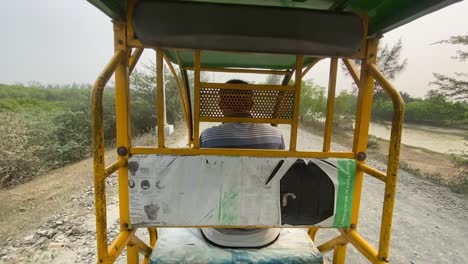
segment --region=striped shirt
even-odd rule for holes
[[[221,125],[209,128],[203,131],[200,137],[200,147],[205,148],[235,148],[258,149],[284,149],[285,147],[282,135],[278,129],[270,125],[266,124],[238,123],[226,123]]]

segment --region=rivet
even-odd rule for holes
[[[359,161],[364,161],[366,158],[366,153],[364,152],[359,152],[358,154],[357,152],[356,159]]]
[[[128,149],[126,147],[122,146],[121,146],[117,148],[117,154],[120,156],[126,156],[128,153]]]

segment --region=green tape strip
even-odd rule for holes
[[[238,210],[239,196],[239,192],[235,192],[234,191],[230,192],[226,192],[222,193],[222,196],[220,202],[220,206],[219,223],[222,225],[234,225],[238,223]]]
[[[355,159],[338,159],[338,194],[336,204],[334,222],[334,227],[349,227],[350,223],[350,219],[352,206],[352,200],[354,187],[354,183],[356,168]]]

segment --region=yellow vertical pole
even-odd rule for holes
[[[165,55],[164,56],[164,60],[169,68],[171,72],[179,92],[180,99],[183,107],[184,115],[187,126],[189,139],[187,143],[188,145],[192,142],[190,142],[191,136],[190,125],[191,127],[190,113],[188,112],[192,111],[189,108],[188,98],[186,92],[185,81],[181,81],[178,76],[172,63],[169,58]],[[179,66],[180,68],[180,63]]]
[[[325,126],[324,134],[323,149],[324,152],[329,152],[330,150],[331,141],[333,125],[333,119],[335,99],[336,87],[337,72],[338,58],[331,58],[330,64],[329,81],[328,93],[327,104],[327,110]]]
[[[93,158],[94,180],[94,189],[96,218],[96,230],[97,250],[98,262],[103,262],[107,257],[107,231],[106,198],[106,185],[105,163],[104,159],[105,151],[104,136],[103,111],[102,100],[104,87],[114,72],[119,62],[123,56],[123,51],[115,52],[111,60],[102,73],[101,73],[93,86],[93,90],[91,100],[92,126],[93,132]]]
[[[118,160],[128,160],[129,150],[131,143],[130,115],[129,106],[130,95],[129,92],[129,56],[131,51],[126,44],[126,25],[124,24],[114,23],[114,43],[116,51],[121,49],[125,54],[116,69],[115,74],[115,90],[116,112],[116,127]],[[128,177],[128,169],[126,164],[118,169],[119,210],[120,218],[120,231],[129,230],[130,221],[129,206]],[[132,251],[128,249],[127,254],[127,259],[133,259]],[[136,263],[128,262],[129,263],[134,264]]]
[[[165,146],[165,107],[165,96],[164,85],[163,56],[163,52],[162,48],[156,48],[156,61],[157,95],[157,120],[158,142],[158,148],[164,148]]]
[[[187,94],[187,85],[188,85],[185,80],[187,78],[183,77],[182,76],[183,82],[182,80],[184,92],[186,95],[185,94],[187,109],[187,113],[188,117],[186,122],[187,126],[187,144],[188,146],[192,146],[193,145],[192,132],[193,134],[192,111],[191,104]],[[181,71],[184,76],[186,74],[182,71]]]
[[[190,97],[187,87],[188,89],[188,77],[186,74],[187,72],[183,70],[183,65],[179,55],[179,52],[177,50],[173,50],[176,56],[176,60],[181,74],[182,81],[184,93],[185,102],[187,106],[187,112],[188,116],[187,120],[187,124],[188,146],[189,146],[193,145],[192,134],[192,128],[193,130],[192,121],[192,112],[191,103],[189,97]]]
[[[127,245],[127,264],[138,264],[139,262],[139,251],[137,246],[135,245]]]
[[[384,203],[382,213],[382,217],[379,246],[378,258],[387,262],[388,262],[391,233],[392,227],[393,213],[395,201],[396,187],[398,175],[398,170],[401,134],[403,123],[403,111],[398,114],[395,110],[394,114],[389,147],[390,147],[388,160],[387,173],[387,179],[385,187]],[[400,117],[394,117],[401,114],[401,122],[395,121]]]
[[[128,160],[128,152],[130,145],[130,140],[131,136],[130,132],[129,101],[129,76],[128,57],[129,50],[126,45],[126,37],[125,24],[120,24],[114,23],[115,41],[115,50],[123,50],[126,56],[123,56],[116,69],[115,76],[115,90],[116,112],[116,128],[118,152],[119,156],[118,159]],[[119,177],[118,181],[119,185],[120,225],[122,229],[128,229],[129,223],[129,217],[128,174],[127,167],[126,165],[119,168],[118,173]]]
[[[199,118],[200,108],[200,84],[201,80],[200,71],[201,66],[200,65],[200,50],[195,50],[194,59],[194,139],[193,137],[194,148],[199,148],[200,146],[199,138],[200,134],[199,127],[200,123]]]
[[[362,80],[361,78],[358,84],[357,83],[358,89],[358,93],[356,105],[356,112],[354,129],[353,144],[353,152],[355,152],[357,148],[357,145],[359,141],[359,131],[361,119],[360,116],[361,116],[362,94]],[[363,70],[363,69],[362,65],[361,68],[361,74]],[[363,59],[361,63],[364,61]]]
[[[365,162],[367,148],[369,124],[370,122],[373,96],[374,92],[374,79],[366,70],[365,64],[370,63],[375,63],[376,59],[378,44],[378,39],[373,38],[368,40],[367,39],[365,57],[362,61],[359,87],[358,92],[358,98],[356,114],[355,129],[353,147],[357,164]],[[358,169],[355,175],[355,179],[351,217],[350,225],[352,230],[357,228],[363,180],[364,173]],[[346,249],[346,245],[343,245],[336,248],[334,252],[334,263],[339,264],[345,264]]]
[[[104,87],[115,71],[116,68],[122,57],[124,56],[122,51],[114,52],[114,55],[111,60],[93,85],[93,90],[91,100],[92,126],[93,130],[93,157],[94,179],[94,189],[96,218],[96,226],[97,254],[99,263],[104,262],[108,256],[107,243],[107,232],[106,199],[106,174],[104,157],[105,155],[103,112],[102,100]]]
[[[353,150],[356,156],[356,162],[364,164],[365,162],[367,148],[369,127],[371,116],[372,103],[374,91],[374,78],[366,70],[366,65],[370,63],[375,63],[376,61],[378,43],[378,39],[372,38],[367,41],[365,58],[362,60],[360,77],[361,76],[358,96],[358,100]],[[357,228],[361,196],[363,177],[363,172],[360,170],[356,170],[355,181],[351,219],[351,228],[353,229]]]
[[[93,124],[93,134],[94,138],[93,147],[94,184],[96,219],[96,233],[97,253],[98,263],[103,263],[107,256],[107,224],[106,191],[104,155],[105,148],[104,143],[103,111],[102,102],[102,92],[95,93],[96,89],[95,87],[93,90],[92,110],[93,120],[97,120]]]
[[[385,191],[381,222],[380,237],[378,255],[378,259],[388,262],[390,239],[391,235],[392,223],[398,173],[399,156],[404,116],[404,102],[400,94],[377,68],[375,64],[367,65],[368,69],[374,76],[376,80],[380,83],[382,87],[392,99],[393,107],[393,112],[392,123],[389,147],[389,152],[385,185]]]
[[[345,263],[346,251],[346,245],[337,245],[334,250],[333,255],[333,264],[343,264]]]
[[[297,137],[299,117],[301,87],[302,79],[302,70],[304,58],[303,55],[297,55],[296,57],[295,76],[295,90],[294,105],[293,122],[291,126],[290,143],[290,151],[295,151],[296,149],[297,141]]]
[[[151,248],[154,248],[155,245],[157,240],[158,235],[157,230],[156,228],[152,227],[148,227],[148,231],[150,239],[149,242],[150,242],[149,245]]]
[[[127,7],[127,12],[126,21],[133,21],[133,16],[136,3],[140,0],[128,0],[126,1]],[[127,23],[126,28],[128,39],[133,39],[135,34],[134,31],[132,23]]]
[[[319,227],[315,226],[311,227],[308,230],[308,234],[312,241],[315,241],[315,238],[317,233],[319,229]]]

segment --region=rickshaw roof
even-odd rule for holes
[[[263,0],[259,1],[245,0],[182,0],[188,2],[194,2],[217,3],[245,5],[268,6],[274,6],[284,8],[298,8],[320,10],[345,11],[358,12],[366,14],[369,19],[369,34],[384,33],[418,18],[443,8],[451,4],[461,1],[462,0],[359,0]],[[127,0],[88,0],[88,1],[114,20],[124,21],[127,7]],[[181,0],[172,0],[176,2]]]
[[[339,13],[344,11],[362,14],[368,17],[368,35],[383,34],[409,22],[425,15],[436,11],[461,0],[345,0],[264,0],[260,1],[244,0],[171,0],[175,2],[180,2],[226,4],[232,4],[244,6],[269,7],[284,8],[285,11],[293,9],[303,9],[310,10],[329,11]],[[202,53],[202,66],[209,67],[265,68],[270,69],[290,69],[294,67],[295,55],[261,54],[255,53],[247,54],[216,51],[207,51]],[[125,21],[127,8],[127,0],[87,0],[115,21]],[[189,50],[181,50],[178,54],[182,66],[189,67],[193,66],[193,52]],[[177,63],[176,56],[174,50],[166,50],[165,52],[172,61]],[[315,62],[317,58],[306,56],[304,62],[305,65]],[[172,1],[166,0],[167,3]]]

